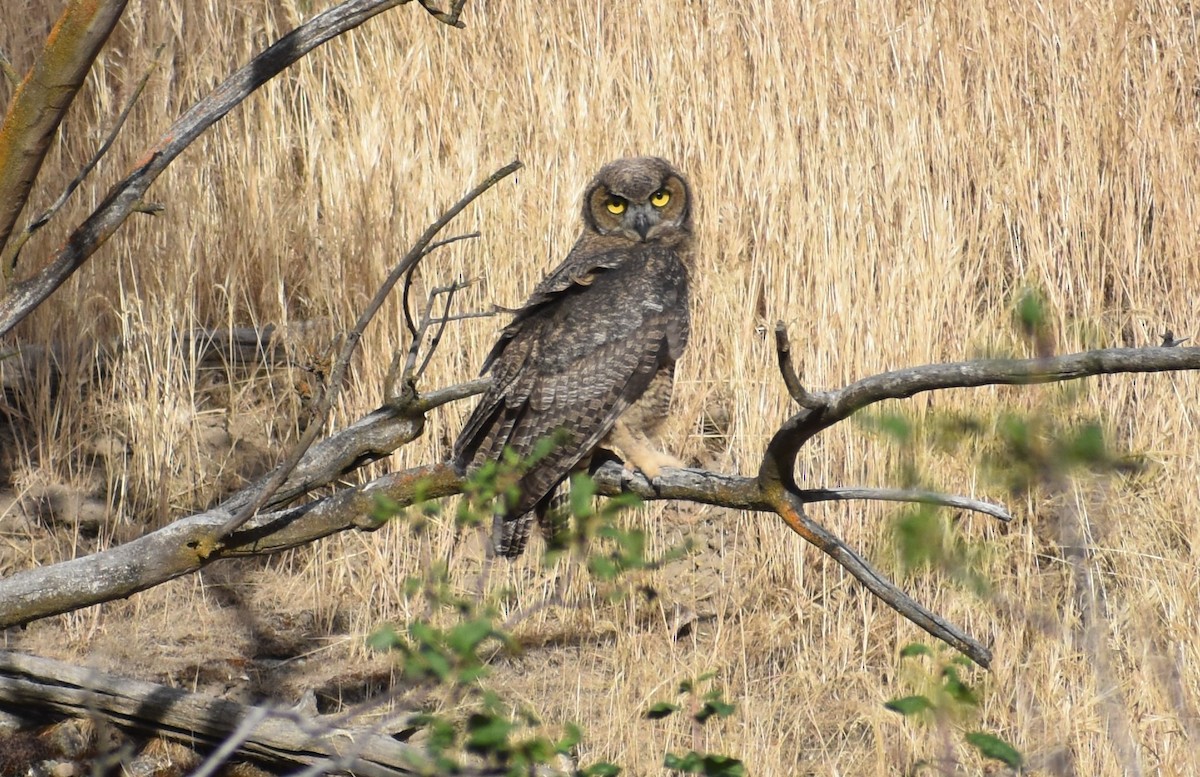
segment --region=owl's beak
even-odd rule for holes
[[[642,241],[645,241],[650,230],[657,221],[656,215],[649,205],[640,205],[630,209],[628,220],[633,229],[641,236]]]

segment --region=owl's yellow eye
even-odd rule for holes
[[[621,215],[625,211],[627,206],[626,202],[622,199],[613,197],[606,204],[608,211],[614,215]]]
[[[654,207],[659,208],[665,207],[671,198],[669,192],[664,189],[660,189],[660,190],[652,194],[650,198],[650,202]]]

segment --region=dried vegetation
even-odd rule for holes
[[[623,154],[660,153],[688,172],[699,198],[694,342],[682,365],[669,437],[685,460],[750,472],[790,402],[775,369],[771,325],[787,321],[808,384],[831,387],[887,368],[1027,350],[1012,326],[1013,300],[1026,287],[1044,290],[1059,350],[1157,343],[1164,328],[1200,334],[1200,199],[1200,39],[1187,3],[914,4],[857,8],[776,0],[749,3],[472,0],[460,32],[405,6],[330,44],[263,89],[184,154],[150,191],[166,211],[133,219],[49,302],[16,331],[20,342],[57,344],[63,380],[11,399],[0,573],[70,557],[135,536],[244,482],[294,438],[310,368],[321,369],[327,334],[294,337],[295,365],[268,371],[198,370],[179,351],[176,336],[195,327],[348,325],[414,235],[476,180],[516,156],[526,167],[468,210],[458,224],[484,236],[444,248],[425,263],[423,283],[479,277],[459,299],[468,308],[516,304],[574,240],[580,188],[601,163]],[[930,486],[1005,501],[1019,517],[1010,527],[963,515],[957,529],[986,548],[982,570],[994,592],[981,599],[932,572],[905,581],[919,600],[995,646],[980,726],[1014,743],[1048,774],[1186,773],[1200,758],[1199,558],[1200,382],[1195,374],[1095,378],[1077,386],[959,390],[886,407],[921,421],[946,413],[977,413],[987,431],[1003,411],[1100,420],[1112,446],[1141,454],[1150,465],[1134,475],[1082,476],[1059,488],[1012,493],[982,475],[991,433],[943,451],[922,435],[909,447],[849,423],[829,431],[807,450],[802,485],[893,485],[913,466]],[[524,655],[497,659],[496,685],[551,720],[576,719],[585,729],[587,759],[613,759],[634,774],[657,773],[664,750],[698,747],[741,755],[754,775],[885,774],[942,754],[942,741],[882,708],[883,700],[903,693],[896,650],[922,635],[775,520],[704,508],[655,506],[640,515],[658,549],[692,536],[701,552],[643,580],[659,597],[611,603],[576,579],[566,607],[543,609],[518,624]],[[261,564],[225,564],[124,601],[53,619],[5,636],[7,646],[243,697],[321,694],[322,706],[355,699],[387,678],[386,666],[362,646],[376,624],[412,615],[401,584],[430,558],[448,558],[473,586],[480,544],[438,524],[416,539],[400,524],[368,536],[337,537]],[[23,250],[29,264],[51,248],[180,110],[313,9],[306,3],[168,2],[133,2],[54,147],[30,210],[44,208],[87,158],[146,69],[159,64],[116,147],[65,213]],[[643,721],[645,707],[703,671],[718,670],[739,713],[697,741],[684,723]],[[343,422],[377,406],[393,351],[406,340],[396,303],[369,330],[338,416]],[[891,572],[893,507],[845,502],[815,508],[822,522]],[[430,388],[472,377],[499,323],[477,319],[454,325],[425,377]],[[39,46],[59,3],[10,0],[0,12],[0,48],[21,68]],[[470,403],[435,414],[424,438],[395,455],[393,467],[442,458]],[[555,573],[521,561],[493,577],[527,604],[554,592]],[[117,343],[111,369],[91,382],[91,363]]]

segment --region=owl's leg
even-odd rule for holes
[[[621,456],[628,470],[631,465],[641,472],[649,479],[653,480],[661,474],[661,470],[666,467],[681,468],[685,466],[683,462],[670,454],[655,449],[641,432],[626,425],[622,420],[618,419],[613,429],[606,438],[606,444],[611,446]]]

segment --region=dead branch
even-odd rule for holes
[[[840,488],[801,489],[796,492],[801,501],[805,503],[832,501],[880,501],[922,504],[952,508],[984,514],[1009,523],[1013,517],[1001,506],[963,496],[942,494],[923,490],[838,487]]]
[[[230,517],[220,534],[225,537],[249,519],[254,512],[262,507],[285,482],[322,431],[326,419],[338,397],[353,355],[368,325],[381,308],[397,282],[412,270],[427,253],[431,242],[445,226],[473,201],[506,177],[522,167],[517,159],[494,172],[450,207],[422,233],[389,274],[345,338],[339,355],[333,366],[327,387],[313,412],[312,420],[292,451],[257,486],[255,496]],[[401,388],[401,397],[395,401],[398,409],[403,410],[417,398],[415,384],[411,382]]]
[[[7,277],[15,271],[20,252],[25,244],[35,232],[45,226],[66,203],[111,147],[157,66],[157,60],[162,50],[161,45],[155,54],[155,62],[142,76],[103,142],[59,196],[47,209],[25,226],[21,232],[0,254],[0,269]]]
[[[9,85],[14,88],[20,84],[20,77],[16,70],[7,56],[3,51],[0,51],[0,71]]]
[[[421,261],[432,252],[442,247],[453,243],[477,238],[482,235],[478,231],[454,236],[431,243],[422,253],[417,262],[413,263],[404,276],[401,297],[401,307],[406,328],[411,336],[416,339],[418,328],[412,313],[410,299],[412,286],[416,273]]]
[[[24,206],[60,123],[87,75],[93,62],[123,13],[128,0],[108,0],[90,3],[73,2],[68,4],[46,40],[45,48],[13,95],[0,130],[0,248],[5,245]]]
[[[830,556],[899,613],[985,667],[990,663],[990,651],[904,594],[833,534],[804,513],[805,504],[852,497],[842,489],[797,489],[794,477],[795,453],[804,442],[859,409],[879,401],[909,397],[918,392],[947,388],[1053,382],[1114,373],[1200,370],[1200,348],[1104,349],[1066,356],[1024,360],[990,360],[913,368],[873,376],[838,390],[812,394],[820,403],[791,417],[771,440],[758,475],[754,478],[695,469],[668,469],[653,483],[610,462],[595,473],[600,495],[634,492],[649,500],[672,499],[771,513]],[[220,509],[185,518],[130,543],[87,557],[24,571],[0,581],[0,629],[129,595],[193,571],[222,558],[271,553],[305,544],[342,530],[373,530],[379,526],[372,516],[379,495],[401,506],[460,493],[462,480],[450,465],[440,464],[393,473],[302,506],[257,515],[222,540],[222,529],[232,509],[246,503],[249,491],[234,497]],[[348,468],[381,455],[422,433],[424,413],[437,405],[481,392],[488,383],[482,379],[425,395],[403,410],[393,405],[379,410],[312,449],[269,503],[274,506],[325,483]],[[917,495],[903,491],[896,496],[907,502]],[[891,498],[884,492],[873,492],[873,498]]]
[[[75,229],[47,265],[30,278],[12,286],[0,302],[0,336],[8,333],[70,277],[123,223],[139,207],[148,188],[184,149],[258,88],[317,47],[377,15],[410,0],[349,0],[317,15],[284,36],[237,71],[180,116],[147,151],[135,168],[112,188],[94,212]],[[8,163],[4,149],[0,147],[0,193],[0,201],[23,203],[29,189],[21,181],[27,177],[30,186],[36,171]],[[439,21],[457,26],[461,3],[456,3],[448,14],[425,6]],[[8,216],[7,211],[0,211],[0,236],[6,239],[20,209]],[[103,13],[119,13],[126,3],[114,1],[102,4]],[[107,36],[106,31],[96,43],[96,50]],[[77,4],[90,9],[91,4]],[[97,31],[103,26],[96,21]]]
[[[304,716],[295,710],[246,705],[166,686],[127,678],[47,659],[0,650],[0,706],[26,717],[36,712],[83,717],[99,717],[130,733],[166,737],[205,751],[235,742],[227,753],[285,769],[305,766],[321,767],[321,773],[350,773],[372,777],[401,777],[427,773],[418,766],[426,760],[420,749],[403,743],[380,731],[380,726],[355,725],[350,715]],[[470,769],[461,773],[481,776],[503,772]],[[384,721],[392,727],[403,727],[403,720]]]
[[[1030,359],[987,359],[956,363],[929,365],[887,372],[871,376],[840,389],[809,394],[809,404],[785,422],[770,441],[759,475],[763,483],[777,481],[794,490],[794,471],[796,456],[802,446],[822,431],[844,420],[859,410],[884,400],[910,398],[918,393],[955,388],[969,388],[990,385],[1025,385],[1065,381],[1106,374],[1135,373],[1193,370],[1200,364],[1200,348],[1148,347],[1099,349],[1074,354]]]

